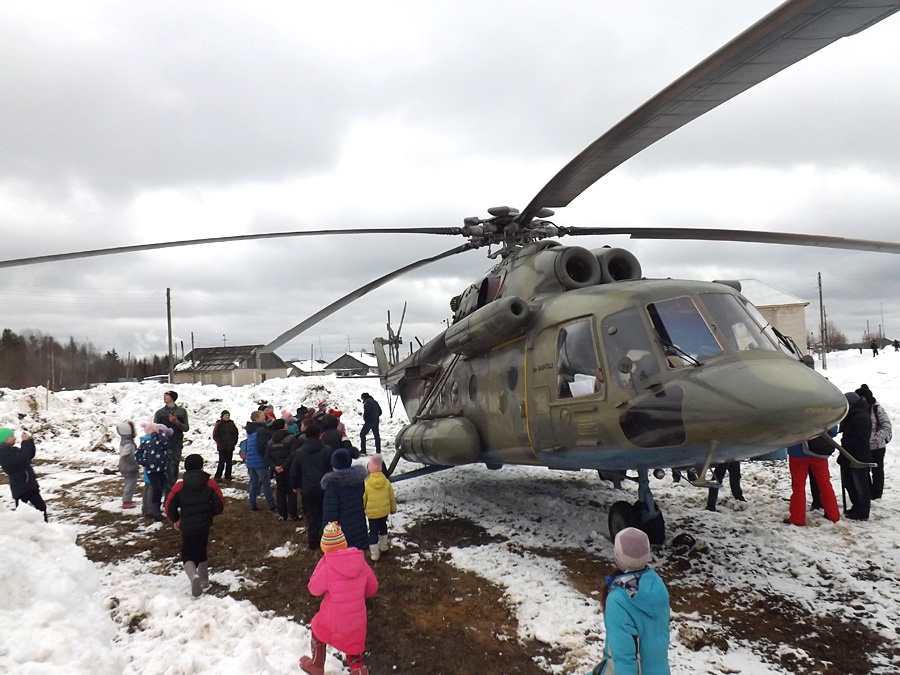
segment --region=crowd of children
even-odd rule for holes
[[[345,429],[330,420],[339,420],[341,411],[327,410],[321,404],[315,408],[299,408],[296,416],[285,411],[276,419],[270,406],[254,411],[245,429],[248,437],[241,451],[249,473],[250,510],[256,510],[257,493],[262,490],[270,510],[278,510],[281,521],[306,516],[310,548],[321,548],[322,554],[308,583],[309,593],[323,599],[311,622],[310,654],[300,657],[300,668],[308,674],[323,675],[327,646],[343,653],[352,675],[369,675],[364,661],[367,627],[366,599],[375,596],[380,585],[364,552],[368,551],[373,564],[389,549],[388,517],[397,511],[397,501],[380,453],[369,458],[365,465],[352,463],[360,455],[346,439]],[[208,545],[213,519],[225,511],[225,499],[216,479],[231,474],[230,454],[237,442],[227,426],[231,416],[224,410],[213,433],[219,453],[219,467],[214,478],[205,470],[202,456],[190,453],[183,461],[184,475],[170,486],[173,428],[163,423],[141,422],[143,433],[136,445],[134,424],[129,420],[115,425],[119,438],[119,470],[123,478],[122,508],[135,508],[133,501],[140,469],[144,472],[145,510],[156,521],[168,520],[181,535],[181,562],[194,598],[210,585]],[[650,552],[646,534],[638,530],[626,529],[615,538],[615,560],[620,574],[609,577],[606,604],[607,641],[603,661],[592,673],[610,673],[640,662],[646,673],[667,673],[669,605],[665,585],[647,565]],[[30,462],[36,453],[34,443],[27,434],[22,434],[22,449],[16,448],[13,431],[0,428],[0,462],[12,478],[11,467],[21,465],[22,481],[11,482],[14,499],[27,501],[47,514]],[[635,617],[628,613],[639,597],[641,610]],[[322,442],[323,429],[334,432],[328,438],[335,446]],[[276,500],[271,495],[271,480],[276,482]],[[297,509],[296,494],[300,494],[303,509]],[[167,404],[176,398],[167,391]]]

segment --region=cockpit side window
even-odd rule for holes
[[[638,308],[629,308],[604,318],[602,325],[602,333],[612,379],[619,388],[628,389],[658,373],[660,369],[647,329],[641,318]]]
[[[592,321],[589,317],[568,324],[560,329],[557,341],[557,398],[568,398],[584,396],[603,391],[604,380],[598,359],[593,337]]]
[[[681,367],[700,364],[705,360],[721,355],[723,350],[707,323],[690,297],[685,296],[648,304],[647,310],[656,331],[661,341],[666,354],[667,362],[670,367]]]
[[[737,297],[727,294],[704,293],[699,296],[701,301],[706,308],[713,322],[716,332],[725,342],[730,349],[736,351],[759,350],[776,351],[776,347],[763,333],[760,327],[751,317],[747,309],[740,302]]]

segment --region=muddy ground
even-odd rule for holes
[[[367,661],[373,673],[440,674],[503,673],[537,674],[550,672],[550,665],[563,663],[566,655],[552,645],[518,640],[516,618],[504,601],[502,589],[471,573],[453,567],[444,552],[448,546],[469,547],[500,540],[489,535],[476,523],[461,519],[440,519],[421,522],[394,538],[399,544],[373,564],[381,586],[378,595],[369,602],[369,625]],[[733,588],[718,590],[715,583],[715,567],[729,564],[710,550],[661,548],[655,552],[655,567],[668,584],[674,613],[714,619],[715,630],[691,628],[690,622],[673,622],[673,638],[697,651],[709,645],[726,652],[730,641],[739,638],[756,644],[756,650],[774,665],[795,674],[864,674],[878,670],[870,656],[900,664],[900,651],[853,619],[867,615],[865,598],[846,597],[847,615],[830,617],[813,616],[807,609],[778,594],[741,593]],[[209,592],[248,600],[260,608],[308,625],[320,602],[306,591],[306,584],[321,553],[307,549],[303,522],[282,522],[266,511],[249,512],[245,500],[228,499],[224,516],[216,519],[210,542],[211,567],[236,571],[247,583],[236,593],[214,583]],[[113,564],[135,554],[138,549],[149,550],[155,559],[171,561],[171,571],[179,569],[179,534],[169,526],[161,530],[148,528],[148,520],[88,507],[79,499],[76,485],[67,496],[50,501],[52,518],[84,524],[89,528],[77,541],[95,563]],[[580,549],[536,552],[559,560],[566,567],[571,584],[583,593],[597,597],[605,574],[610,570],[609,561],[593,558]],[[110,475],[108,481],[91,481],[91,492],[115,497],[121,485],[118,476]],[[269,557],[268,552],[292,540],[299,549],[288,557]],[[309,647],[297,644],[297,657]],[[799,660],[798,649],[810,656]],[[236,480],[233,487],[244,488],[245,484]]]

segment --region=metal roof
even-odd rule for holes
[[[199,348],[195,348],[175,367],[175,371],[224,371],[242,368],[256,368],[256,350],[264,345],[249,345],[247,346],[230,346]],[[273,367],[272,363],[273,359],[277,365],[285,365],[280,358],[271,353],[260,354],[262,367]]]

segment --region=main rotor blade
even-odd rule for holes
[[[708,241],[736,241],[756,243],[769,243],[879,252],[894,254],[900,254],[900,243],[819,235],[746,230],[690,228],[670,228],[568,227],[560,227],[559,231],[560,235],[603,235],[626,234],[635,239],[674,239]]]
[[[564,207],[600,178],[647,147],[695,119],[780,71],[841,38],[861,31],[900,10],[900,0],[791,0],[784,3],[648,101],[583,150],[540,190],[518,219],[521,224],[528,224],[543,207]]]
[[[412,270],[453,255],[477,248],[477,244],[467,243],[434,256],[423,259],[405,266],[368,283],[327,306],[294,327],[283,333],[274,340],[257,350],[260,353],[272,352],[308,329],[342,308],[388,282]]]
[[[12,267],[92,257],[159,249],[206,244],[308,236],[359,234],[434,234],[457,235],[463,234],[462,229],[457,227],[444,227],[426,228],[418,227],[416,228],[368,228],[317,230],[251,234],[183,240],[98,249],[60,254],[54,254],[0,261],[0,268]]]

